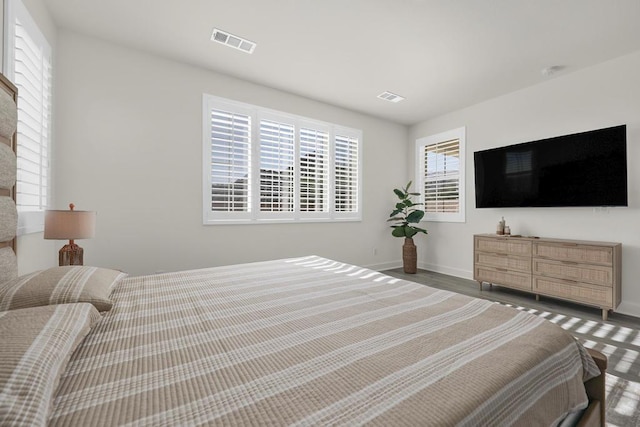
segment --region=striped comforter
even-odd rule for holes
[[[582,380],[598,371],[582,347],[566,331],[538,317],[492,303],[385,276],[377,272],[316,257],[307,257],[124,279],[112,293],[114,304],[73,355],[57,392],[49,425],[360,425],[553,425],[571,410],[586,407],[587,400]]]

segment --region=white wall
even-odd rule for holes
[[[56,100],[55,199],[57,208],[65,208],[70,201],[78,208],[98,211],[96,238],[77,242],[85,248],[85,263],[121,269],[133,274],[153,273],[310,254],[316,254],[357,264],[378,267],[399,265],[401,241],[391,237],[385,222],[395,197],[391,190],[407,180],[407,128],[402,126],[169,60],[61,30],[57,45]],[[362,222],[342,223],[203,226],[201,208],[202,92],[361,129],[364,134],[364,205]]]
[[[637,79],[640,74],[640,51],[578,72],[559,76],[542,84],[522,90],[415,125],[410,130],[409,157],[412,165],[414,141],[418,138],[466,125],[466,159],[467,165],[466,186],[467,220],[465,224],[443,223],[428,223],[429,234],[427,249],[420,258],[422,265],[433,270],[471,279],[473,258],[472,235],[476,233],[495,232],[495,224],[503,215],[513,234],[576,239],[621,242],[623,246],[622,301],[619,312],[640,316],[640,219],[640,137],[640,86]],[[597,208],[475,209],[473,153],[480,150],[593,129],[627,123],[629,208]]]
[[[43,0],[21,0],[22,2],[29,12],[31,16],[37,24],[54,51],[57,38],[57,26],[53,20]]]

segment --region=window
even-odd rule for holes
[[[18,88],[17,167],[16,203],[19,214],[18,234],[43,231],[44,211],[48,205],[50,182],[51,105],[52,67],[51,65],[51,48],[22,3],[18,0],[8,0],[5,18],[5,74]]]
[[[361,220],[361,160],[362,131],[220,98],[205,94],[203,100],[203,218],[204,224],[353,220]]]
[[[465,127],[419,139],[416,142],[417,176],[416,181],[424,206],[425,214],[424,221],[465,222],[464,173],[465,169],[464,160],[465,134]]]

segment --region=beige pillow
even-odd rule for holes
[[[8,310],[46,305],[85,302],[93,304],[100,311],[110,310],[113,304],[109,297],[113,288],[126,274],[119,271],[103,268],[84,266],[63,266],[35,272],[6,282],[0,285],[0,310]]]
[[[60,305],[37,307],[0,312],[0,381],[0,389],[2,393],[0,400],[0,425],[46,425],[56,388],[73,352],[95,323],[100,319],[100,315],[91,304],[64,304]]]

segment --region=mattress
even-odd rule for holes
[[[600,372],[582,346],[567,332],[540,317],[494,303],[390,277],[374,271],[318,257],[305,257],[156,275],[124,278],[112,292],[113,308],[105,314],[76,350],[60,380],[49,422],[51,426],[82,425],[454,425],[555,425],[568,413],[588,406],[583,381]]]

